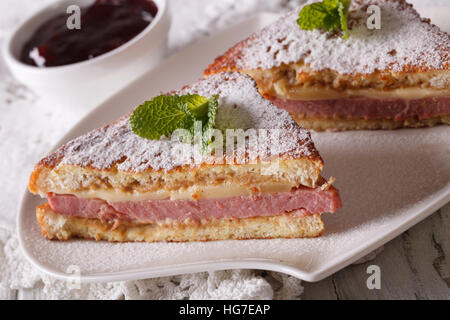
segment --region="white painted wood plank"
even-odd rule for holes
[[[18,292],[17,299],[20,300],[37,300],[41,299],[42,296],[41,293],[43,286],[44,285],[40,285],[36,287],[31,289],[23,289]]]
[[[450,273],[449,262],[450,248],[450,204],[448,204],[425,220],[385,245],[384,249],[374,260],[358,265],[351,265],[332,276],[317,283],[304,283],[304,290],[303,299],[430,299],[450,299],[449,279]],[[381,290],[369,290],[366,285],[367,277],[366,268],[373,263],[381,268]]]
[[[13,300],[17,299],[17,291],[15,290],[11,290],[0,286],[0,300]]]

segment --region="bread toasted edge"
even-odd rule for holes
[[[194,168],[188,167],[180,167],[169,172],[149,170],[142,172],[135,172],[121,171],[114,168],[102,170],[74,165],[62,164],[51,166],[41,163],[36,165],[30,177],[29,184],[29,190],[33,193],[45,197],[48,192],[71,194],[81,191],[96,189],[122,191],[126,192],[130,190],[141,193],[158,191],[162,189],[171,190],[176,190],[194,186],[214,186],[224,184],[235,184],[245,186],[256,186],[266,183],[288,183],[294,186],[303,185],[309,187],[315,187],[322,183],[321,172],[323,168],[323,161],[319,156],[314,159],[304,157],[297,159],[282,159],[273,162],[236,165],[206,165]]]
[[[325,228],[320,213],[303,217],[292,213],[269,217],[260,217],[237,219],[220,219],[204,222],[184,224],[178,223],[162,225],[151,223],[147,224],[129,223],[117,224],[105,222],[98,219],[91,219],[66,216],[53,212],[48,204],[44,204],[37,207],[36,212],[38,222],[41,227],[42,234],[49,239],[60,240],[68,240],[74,238],[80,238],[100,240],[105,240],[111,242],[177,242],[198,241],[260,239],[283,238],[309,238],[321,236]]]
[[[439,116],[420,120],[412,118],[401,121],[397,121],[390,119],[380,119],[368,120],[355,118],[345,119],[323,118],[299,116],[291,114],[299,125],[307,129],[317,131],[334,131],[357,130],[392,130],[404,128],[414,128],[431,127],[442,124],[450,125],[450,116]]]

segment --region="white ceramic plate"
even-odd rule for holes
[[[324,214],[326,230],[322,237],[314,239],[292,239],[221,241],[184,243],[113,243],[78,240],[63,242],[45,240],[41,234],[35,218],[35,206],[43,200],[26,192],[23,199],[18,222],[20,241],[26,257],[41,270],[60,278],[69,278],[72,274],[66,272],[71,265],[79,266],[83,281],[113,281],[137,279],[223,269],[242,268],[264,269],[283,272],[308,281],[318,281],[345,267],[403,232],[445,204],[450,200],[450,126],[441,126],[429,129],[386,131],[364,131],[314,134],[313,138],[326,164],[325,176],[334,175],[337,179],[336,185],[341,192],[344,206],[336,215]],[[134,82],[93,111],[68,133],[59,144],[115,119],[154,95],[180,87],[201,77],[202,71],[213,58],[226,50],[233,44],[274,19],[273,15],[261,14],[220,34],[196,44],[170,57],[155,69]]]

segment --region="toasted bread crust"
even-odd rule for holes
[[[317,118],[292,115],[293,117],[302,127],[317,131],[333,131],[356,130],[391,130],[405,128],[413,128],[430,127],[441,124],[445,124],[450,125],[450,116],[440,116],[428,119],[423,119],[419,120],[413,118],[402,121],[397,121],[389,119],[378,119],[374,120],[356,119],[339,119]]]
[[[36,211],[38,221],[42,232],[48,239],[67,240],[74,238],[82,238],[108,241],[113,242],[156,242],[161,241],[174,242],[242,239],[298,238],[307,238],[320,236],[324,230],[324,226],[319,214],[303,217],[293,214],[284,214],[272,217],[261,217],[241,219],[223,219],[203,222],[195,224],[178,223],[165,225],[151,224],[123,223],[103,222],[97,219],[91,219],[68,217],[53,212],[47,203],[38,207]]]
[[[302,185],[312,187],[320,185],[323,181],[320,174],[324,162],[320,159],[315,160],[305,159],[281,160],[275,164],[275,170],[271,170],[270,163],[266,165],[261,163],[242,165],[207,165],[197,168],[184,167],[173,170],[169,172],[148,170],[140,173],[124,172],[114,169],[101,170],[87,167],[63,164],[59,165],[55,163],[51,165],[42,162],[37,165],[31,175],[29,182],[29,190],[44,197],[49,191],[61,194],[72,194],[78,192],[98,189],[122,192],[137,192],[141,193],[158,191],[162,189],[169,191],[183,189],[194,186],[199,187],[215,186],[225,184],[234,184],[251,188],[266,183],[288,183],[294,186]]]
[[[204,72],[205,77],[217,73],[230,71],[247,72],[253,70],[260,70],[265,68],[244,68],[240,65],[244,56],[244,51],[260,40],[262,36],[262,32],[257,32],[246,39],[238,43],[227,51],[226,53],[216,58],[208,67]],[[401,76],[413,73],[419,73],[433,71],[426,64],[418,62],[414,64],[407,64],[403,66],[395,72],[396,76]],[[421,18],[419,14],[414,9],[412,5],[403,0],[388,0],[397,5],[398,10],[403,11],[407,10],[412,12],[422,23],[432,27],[430,19]],[[440,68],[434,70],[450,70],[449,53],[449,45],[433,48],[436,55],[438,55],[443,63]],[[368,4],[367,0],[363,1],[357,0],[353,2],[352,6],[366,8],[371,4],[377,4],[376,0],[371,1]],[[368,74],[357,73],[351,75],[352,80],[364,81]],[[311,70],[312,75],[316,72],[330,72],[340,74],[334,70],[330,69],[325,69],[321,70]],[[377,69],[382,74],[391,74],[390,66],[383,69]],[[449,35],[443,31],[439,31],[437,36],[444,38],[450,39]],[[290,61],[290,64],[303,64],[303,59],[295,61]],[[395,55],[395,47],[391,51],[387,51],[388,54]],[[309,63],[304,65],[309,68]],[[284,39],[277,39],[281,42]],[[380,3],[386,2],[380,0]],[[288,50],[286,48],[282,50]]]
[[[219,105],[216,127],[222,131],[231,128],[250,130],[257,135],[256,139],[262,144],[250,151],[246,150],[244,157],[237,157],[238,150],[228,151],[226,146],[213,154],[197,157],[191,145],[165,138],[154,140],[144,139],[133,133],[129,124],[129,115],[70,141],[37,164],[30,178],[29,187],[31,192],[45,196],[47,192],[64,193],[71,193],[93,189],[111,190],[123,192],[151,192],[161,189],[170,191],[195,186],[199,187],[224,184],[235,184],[252,187],[269,181],[314,187],[320,179],[323,162],[313,143],[309,132],[298,126],[286,111],[282,111],[259,94],[255,82],[248,76],[237,73],[224,73],[197,82],[181,90],[179,94],[196,93],[208,96],[219,94]],[[278,169],[270,172],[266,169],[275,163]],[[275,139],[272,132],[279,133]],[[260,131],[267,134],[259,136]]]
[[[206,77],[215,74],[223,72],[232,72],[236,71],[240,72],[244,70],[238,67],[237,63],[242,56],[242,50],[247,47],[250,42],[257,37],[255,33],[253,35],[246,39],[238,43],[229,49],[222,55],[215,58],[214,62],[209,65],[207,69],[204,70],[204,76]]]

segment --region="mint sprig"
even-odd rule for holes
[[[324,0],[321,2],[317,2],[304,6],[300,12],[297,22],[301,29],[306,30],[323,29],[329,32],[335,31],[339,29],[343,31],[343,38],[348,39],[348,29],[347,24],[349,7],[352,0]]]
[[[170,134],[178,128],[189,129],[192,125],[195,119],[187,104],[180,101],[180,99],[175,96],[160,95],[154,98],[150,101],[145,102],[136,108],[130,117],[130,125],[133,132],[141,137],[152,140],[159,139],[163,136],[170,136]]]
[[[214,131],[214,127],[216,119],[216,117],[218,109],[218,96],[214,95],[209,99],[207,117],[206,123],[203,126],[203,131],[202,148],[203,152],[208,153],[209,153],[213,150],[211,150],[212,139]]]
[[[177,96],[180,100],[180,102],[185,103],[196,119],[197,120],[205,121],[208,115],[208,109],[210,101],[211,100],[203,96],[201,96],[197,94],[187,94],[182,96]]]
[[[160,139],[163,136],[169,136],[178,129],[186,129],[194,136],[194,125],[196,121],[201,121],[202,125],[202,151],[208,150],[211,143],[216,117],[218,107],[217,96],[213,96],[209,98],[204,97],[197,94],[187,94],[182,96],[176,95],[169,96],[161,95],[156,97],[149,101],[145,102],[134,110],[129,119],[131,130],[137,135],[143,138],[154,140]]]

